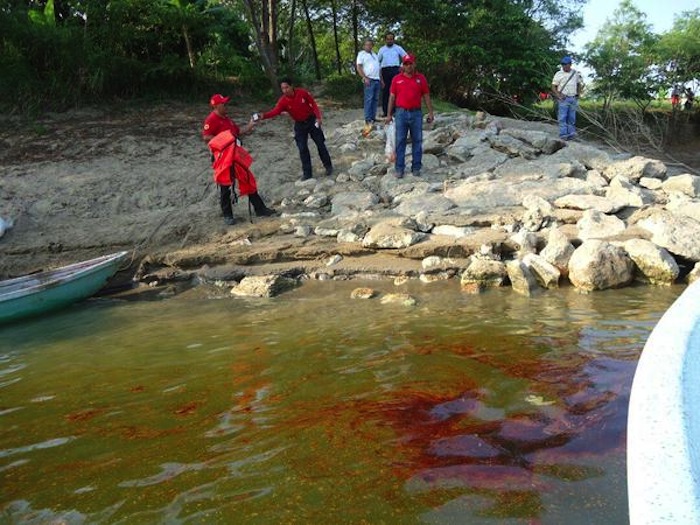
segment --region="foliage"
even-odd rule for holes
[[[618,9],[614,11],[612,20],[607,20],[592,42],[586,45],[585,60],[595,72],[596,80],[593,92],[601,95],[605,103],[604,107],[609,107],[614,98],[627,98],[637,101],[641,108],[647,105],[659,88],[662,78],[658,73],[656,43],[658,38],[651,30],[651,26],[646,21],[646,16],[634,6],[630,0],[622,0]]]
[[[695,80],[700,70],[700,8],[693,11],[685,12],[675,18],[674,24],[671,30],[661,36],[658,46],[662,64],[668,77],[669,83],[686,83]]]

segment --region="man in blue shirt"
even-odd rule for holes
[[[381,68],[382,106],[383,113],[381,117],[386,117],[387,113],[390,89],[393,78],[399,73],[401,61],[407,53],[402,47],[394,42],[396,36],[392,33],[385,34],[385,45],[381,47],[378,53],[378,58]]]

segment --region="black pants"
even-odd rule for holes
[[[301,122],[295,122],[294,129],[294,138],[299,151],[303,174],[303,178],[310,178],[313,174],[308,141],[309,135],[314,142],[318,150],[319,156],[326,170],[332,169],[332,164],[329,152],[325,144],[325,137],[321,128],[316,126],[316,118],[313,116],[306,120]]]
[[[229,218],[233,218],[233,213],[232,204],[238,200],[232,192],[232,186],[220,185],[220,203],[222,211],[224,217]],[[264,202],[258,193],[256,192],[248,195],[249,201],[253,208],[257,216],[262,216],[268,210]],[[232,196],[235,199],[232,203]]]
[[[384,85],[382,89],[382,104],[383,116],[387,115],[390,92],[391,83],[394,77],[398,74],[400,70],[400,66],[393,66],[391,67],[385,67],[381,69],[381,75]]]

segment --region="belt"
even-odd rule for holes
[[[421,111],[421,108],[406,108],[397,106],[397,109],[402,109],[402,110],[410,112]]]

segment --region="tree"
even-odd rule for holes
[[[644,110],[658,90],[660,79],[656,65],[658,61],[655,51],[658,38],[651,30],[651,25],[646,22],[646,15],[636,8],[630,0],[622,0],[618,8],[598,32],[594,40],[585,46],[585,62],[596,72],[595,92],[602,96],[604,103],[604,112],[610,109],[611,102],[617,98],[632,99]]]
[[[685,12],[675,18],[673,26],[671,30],[661,35],[658,46],[661,59],[670,84],[679,83],[686,83],[697,79],[700,68],[700,8],[692,11]]]

